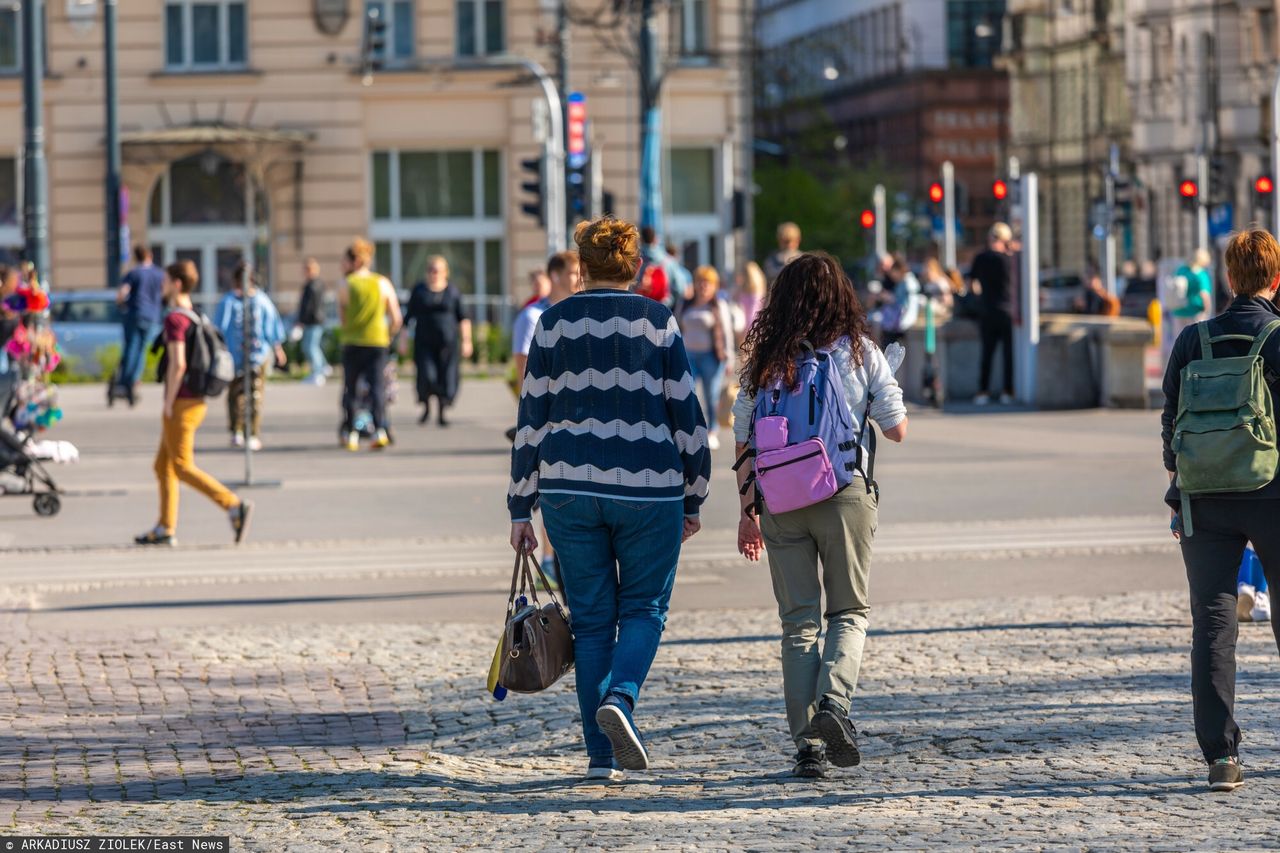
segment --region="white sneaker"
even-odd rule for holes
[[[358,432],[354,431],[350,431],[345,438],[344,446],[348,451],[355,452],[359,450],[360,446],[360,437]]]
[[[978,406],[986,406],[990,404],[991,400],[990,396],[985,393],[980,393],[973,398],[973,405]]]
[[[231,445],[234,448],[243,448],[245,445],[245,435],[241,432],[237,432],[232,434]]]
[[[1000,395],[999,400],[1000,405],[1005,406],[1011,405],[1015,402],[1014,398],[1010,395],[1006,393]]]
[[[1239,621],[1253,621],[1252,613],[1255,605],[1255,598],[1257,594],[1255,587],[1249,584],[1243,583],[1238,583],[1238,590],[1237,615]]]
[[[260,438],[256,436],[251,436],[248,440],[249,449],[254,452],[261,451],[263,446]]]
[[[625,772],[621,770],[605,767],[590,767],[584,777],[584,781],[593,782],[620,782],[625,780]]]
[[[710,432],[708,435],[707,444],[708,448],[713,451],[719,450],[721,445],[716,432]]]
[[[1271,611],[1268,592],[1255,592],[1254,605],[1251,612],[1251,617],[1254,622],[1271,622]]]

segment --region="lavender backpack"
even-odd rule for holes
[[[797,361],[797,386],[787,390],[779,379],[760,391],[753,414],[749,447],[737,461],[734,471],[754,457],[753,470],[741,490],[744,495],[754,481],[757,495],[773,514],[796,510],[822,502],[852,483],[855,474],[862,474],[869,493],[876,488],[872,475],[874,467],[875,431],[870,431],[870,452],[863,467],[862,440],[867,434],[871,401],[870,396],[860,431],[855,434],[841,378],[831,376],[833,360],[831,354],[840,342],[816,351],[805,341],[806,352]]]

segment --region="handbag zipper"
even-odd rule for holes
[[[766,472],[815,457],[822,455],[823,450],[816,450],[808,454],[773,465],[764,467],[758,469],[758,474],[762,474]]]

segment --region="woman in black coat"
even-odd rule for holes
[[[465,316],[461,292],[449,282],[449,267],[445,258],[438,255],[428,259],[425,280],[417,284],[412,292],[405,320],[414,324],[414,358],[417,375],[417,397],[424,408],[419,423],[426,423],[430,417],[432,396],[438,399],[438,421],[441,426],[447,426],[445,410],[453,404],[459,389],[461,360],[471,357],[473,349],[471,320]]]

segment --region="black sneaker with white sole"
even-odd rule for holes
[[[239,505],[230,511],[230,520],[236,544],[240,544],[248,535],[255,505],[250,501],[242,501]]]
[[[176,546],[177,540],[173,534],[154,529],[143,534],[136,536],[134,541],[137,545],[144,546],[154,546],[171,547]]]
[[[823,699],[812,721],[813,728],[826,745],[826,752],[828,760],[837,767],[849,767],[856,766],[862,761],[856,740],[856,729],[846,714],[831,699]]]
[[[1240,762],[1236,755],[1216,760],[1210,767],[1209,782],[1209,789],[1214,792],[1230,792],[1241,786],[1244,780]]]
[[[613,746],[615,759],[620,767],[625,770],[645,770],[649,768],[648,756],[634,724],[630,705],[625,698],[615,695],[609,695],[596,713],[596,721]]]

